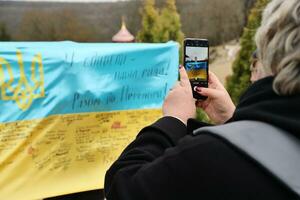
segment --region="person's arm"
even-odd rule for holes
[[[186,125],[189,118],[194,118],[196,113],[195,101],[193,98],[191,87],[187,74],[184,68],[180,66],[180,80],[169,93],[163,105],[163,118],[162,118],[152,125],[145,128],[140,132],[135,141],[128,146],[121,155],[119,159],[114,163],[107,173],[105,179],[105,192],[109,200],[110,199],[146,199],[142,197],[147,189],[142,187],[145,185],[145,181],[150,179],[144,176],[149,173],[152,176],[157,176],[160,172],[162,177],[168,174],[168,171],[164,163],[159,160],[168,148],[175,147],[181,138],[187,135],[187,130]],[[155,184],[147,183],[147,185],[151,185],[152,189],[155,188]],[[145,169],[148,173],[144,173]],[[166,154],[162,157],[165,158]],[[151,170],[153,170],[153,175],[152,174]]]
[[[137,200],[146,199],[147,193],[147,189],[152,190],[157,189],[155,183],[147,182],[150,179],[145,176],[155,177],[161,174],[167,175],[168,171],[166,167],[163,163],[157,164],[161,161],[157,160],[165,153],[166,149],[176,146],[179,140],[186,135],[186,125],[177,119],[172,117],[165,117],[160,119],[152,125],[145,128],[140,132],[135,141],[128,146],[117,160],[106,173],[105,182],[105,194],[108,200],[120,199],[125,200]],[[151,180],[155,182],[155,179]]]
[[[191,199],[202,199],[217,200],[222,199],[238,200],[246,198],[260,200],[270,199],[274,200],[293,199],[287,190],[254,162],[237,149],[219,138],[205,132],[195,137],[188,135],[184,137],[185,126],[178,120],[174,118],[168,117],[159,120],[154,124],[142,130],[135,141],[129,145],[118,159],[111,167],[107,173],[105,179],[105,195],[108,200],[163,200],[170,199],[174,200]]]

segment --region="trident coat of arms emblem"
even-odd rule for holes
[[[18,66],[19,74],[19,78],[15,79],[14,75],[14,71],[10,63],[5,59],[0,57],[0,86],[1,92],[0,90],[1,97],[0,95],[0,100],[7,101],[15,101],[18,107],[22,110],[27,110],[31,106],[34,99],[41,98],[45,96],[44,85],[44,74],[43,69],[42,58],[41,54],[37,54],[33,57],[30,69],[30,77],[27,77],[25,71],[25,67],[22,54],[20,50],[17,50],[16,54]]]

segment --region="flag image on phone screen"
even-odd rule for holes
[[[207,79],[208,58],[208,48],[206,47],[187,47],[186,50],[186,56],[187,54],[186,61],[186,68],[188,75],[191,80],[201,80],[206,81]]]

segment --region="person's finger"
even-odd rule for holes
[[[179,69],[180,77],[180,85],[184,87],[190,87],[190,82],[186,71],[184,67],[182,65]]]
[[[215,89],[210,88],[198,87],[197,86],[196,92],[200,94],[201,95],[206,96],[210,98],[217,98],[219,93],[219,91]]]
[[[222,86],[223,88],[223,86],[219,79],[218,78],[213,72],[209,71],[209,83],[212,84],[216,84],[218,86]]]

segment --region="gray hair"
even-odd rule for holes
[[[263,13],[262,23],[256,34],[256,43],[258,50],[258,57],[262,63],[264,72],[267,75],[273,75],[275,78],[273,84],[273,88],[276,93],[280,95],[291,95],[300,93],[300,0],[272,0],[267,6]]]

